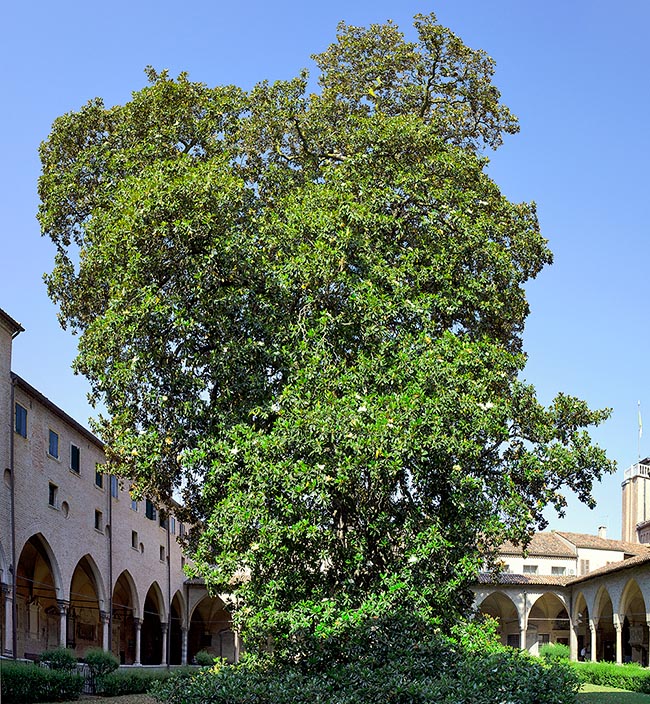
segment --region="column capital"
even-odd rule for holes
[[[163,632],[167,632],[168,628],[168,622],[161,621],[160,625]]]
[[[70,607],[70,603],[69,601],[61,600],[57,600],[57,606],[61,615],[66,614],[67,614],[68,610]]]
[[[109,617],[109,613],[106,611],[100,611],[100,619],[103,624],[108,623],[110,619]]]
[[[134,618],[133,620],[134,624],[134,628],[135,627],[137,631],[140,631],[142,626],[143,621],[142,619]]]

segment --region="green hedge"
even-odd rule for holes
[[[571,664],[582,682],[598,685],[603,685],[637,692],[650,693],[650,671],[634,663],[622,665],[606,662],[573,662]]]
[[[105,675],[99,678],[96,687],[96,694],[110,697],[131,694],[139,694],[148,692],[154,682],[160,681],[171,677],[171,672],[165,669],[151,670],[148,669],[144,670],[130,669],[128,670],[119,670]]]
[[[60,670],[52,670],[34,665],[2,661],[0,667],[1,699],[3,704],[30,704],[34,702],[49,702],[78,700],[84,683],[84,676]]]
[[[197,670],[191,674],[183,673],[153,685],[150,693],[161,702],[172,704],[343,704],[494,704],[501,702],[512,704],[573,704],[580,683],[575,671],[566,664],[551,664],[515,650],[490,644],[489,648],[475,646],[475,636],[447,637],[430,625],[403,614],[396,616],[374,618],[326,637],[304,634],[296,646],[301,654],[297,659],[289,652],[287,656],[245,657],[239,665]]]

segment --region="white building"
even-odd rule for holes
[[[649,664],[650,592],[650,539],[650,485],[650,460],[645,460],[627,470],[623,484],[623,541],[608,540],[602,527],[597,536],[564,532],[537,533],[526,551],[509,543],[501,547],[503,571],[500,575],[482,574],[474,588],[477,610],[497,618],[503,643],[537,653],[540,645],[555,642],[569,644],[572,659],[585,649],[590,659]]]

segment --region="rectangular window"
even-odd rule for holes
[[[181,522],[179,522],[179,537],[183,538],[185,535],[185,527],[183,523]]]
[[[552,566],[551,570],[551,574],[553,575],[560,576],[565,575],[566,571],[566,567],[562,566]]]
[[[580,573],[581,575],[585,575],[589,573],[590,569],[590,564],[589,560],[581,559],[580,562]]]
[[[159,515],[159,524],[161,528],[166,529],[167,529],[167,516],[165,512],[161,511]]]
[[[138,549],[138,534],[136,531],[132,531],[131,536],[131,544],[132,548],[137,549]]]
[[[80,473],[80,448],[72,443],[70,449],[70,470],[78,474]]]
[[[111,491],[111,495],[112,497],[117,499],[118,497],[119,489],[119,485],[117,477],[113,475],[111,475],[110,480]]]
[[[95,514],[94,525],[95,529],[101,532],[103,532],[102,525],[102,512],[98,510],[95,510]]]
[[[524,565],[523,568],[523,573],[526,574],[537,574],[538,572],[538,566],[536,565]]]
[[[548,634],[538,634],[538,644],[541,645],[549,644],[550,640],[550,635]]]
[[[59,455],[59,437],[57,433],[50,429],[49,432],[49,437],[48,454],[52,457],[58,459]]]
[[[137,501],[132,499],[131,502],[131,510],[138,512],[138,503]]]
[[[160,546],[160,561],[163,562],[165,561],[165,550],[164,546]]]
[[[22,406],[16,402],[15,407],[15,432],[25,438],[27,437],[27,410]]]
[[[54,484],[50,482],[49,487],[48,501],[49,505],[53,507],[58,508],[57,499],[58,487]]]
[[[146,499],[145,506],[145,513],[146,517],[150,520],[156,520],[156,510],[152,502],[148,499]]]
[[[103,489],[103,473],[101,470],[101,466],[98,462],[96,465],[95,480],[95,484],[98,488]]]
[[[170,532],[175,535],[176,531],[176,519],[173,517],[171,517],[170,520]]]

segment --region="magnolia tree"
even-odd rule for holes
[[[80,335],[75,369],[89,378],[94,399],[106,407],[95,428],[106,442],[110,470],[134,478],[137,490],[165,502],[181,491],[185,520],[196,526],[187,538],[199,572],[212,588],[235,595],[237,617],[244,632],[268,635],[307,613],[339,613],[375,602],[413,604],[446,622],[470,606],[468,585],[502,539],[522,540],[545,522],[541,511],[550,503],[562,514],[567,489],[592,506],[591,485],[613,466],[585,431],[609,415],[563,393],[545,408],[521,377],[525,362],[521,338],[528,309],[524,285],[552,260],[532,203],[509,203],[486,173],[483,152],[519,127],[492,82],[494,63],[484,52],[472,50],[431,15],[415,17],[416,41],[410,43],[392,22],[367,28],[340,25],[335,43],[316,57],[319,91],[310,93],[306,71],[290,81],[261,82],[248,92],[234,86],[208,86],[148,69],[149,84],[125,104],[107,108],[99,98],[57,120],[41,149],[40,224],[58,250],[47,284],[63,325]]]

